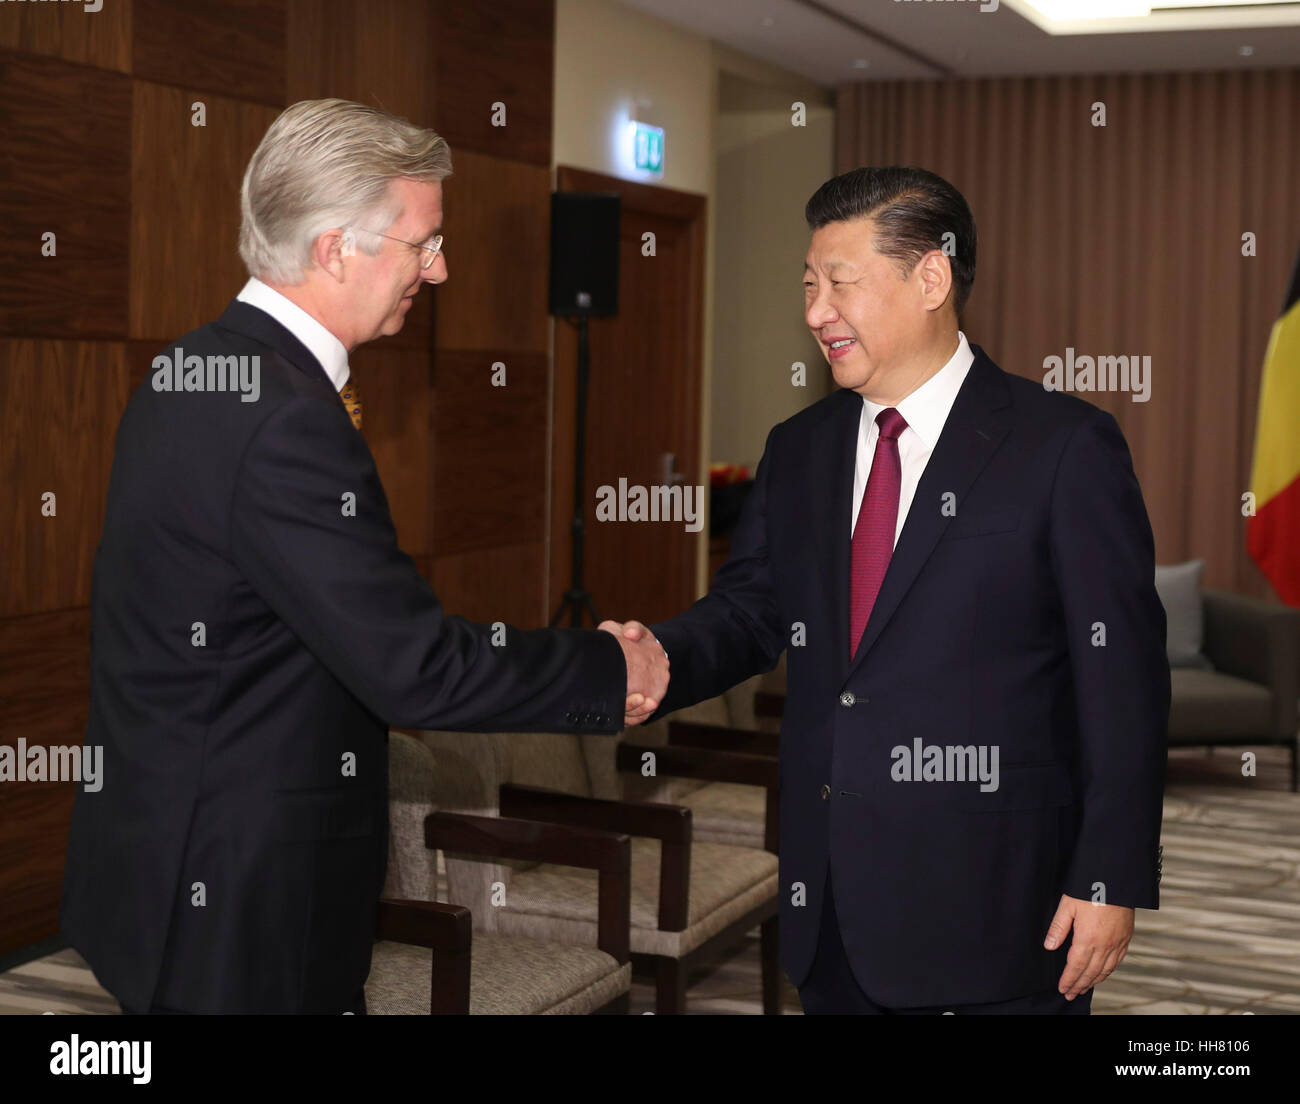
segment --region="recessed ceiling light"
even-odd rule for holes
[[[1240,56],[1249,57],[1253,55],[1254,51],[1253,46],[1247,45],[1238,46],[1238,52]]]
[[[769,16],[765,16],[762,20],[762,26],[767,27],[773,26],[775,21],[773,17]]]
[[[861,58],[858,58],[853,61],[853,68],[858,69],[864,69],[868,68],[870,64],[869,60]]]
[[[1300,4],[1293,0],[1002,0],[1006,7],[1029,19],[1049,34],[1085,34],[1287,26],[1300,25]]]

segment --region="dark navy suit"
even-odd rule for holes
[[[772,429],[727,560],[706,596],[677,618],[652,626],[671,659],[672,679],[661,714],[708,698],[773,665],[788,647],[788,688],[780,745],[780,912],[782,965],[796,986],[805,983],[817,952],[827,872],[831,871],[843,948],[858,986],[881,1006],[904,1007],[995,1003],[1056,989],[1069,945],[1050,953],[1041,946],[1061,895],[1155,909],[1169,694],[1164,611],[1155,591],[1153,538],[1128,451],[1114,418],[1090,404],[1002,371],[975,345],[975,357],[921,478],[857,652],[851,661],[848,637],[851,497],[862,398],[840,390]],[[971,781],[896,781],[893,748],[923,745],[998,748],[1001,785],[988,793]]]
[[[104,788],[75,795],[61,913],[62,929],[108,990],[130,1011],[333,1013],[360,1009],[387,855],[387,728],[617,732],[621,728],[627,670],[617,640],[598,630],[510,631],[497,647],[489,627],[448,615],[397,540],[373,457],[320,364],[284,326],[256,307],[235,300],[217,321],[178,340],[186,355],[259,355],[260,396],[246,404],[237,392],[155,391],[151,373],[129,402],[118,430],[103,533],[94,562],[91,629],[91,701],[86,743],[104,745]]]

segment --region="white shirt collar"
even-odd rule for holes
[[[902,400],[895,407],[905,420],[907,427],[914,431],[931,450],[936,444],[952,405],[974,359],[974,355],[964,334],[960,330],[958,349],[942,368]],[[867,420],[872,423],[885,406],[872,402],[864,397]]]
[[[266,312],[283,325],[315,356],[337,390],[342,390],[349,377],[348,355],[345,347],[340,340],[316,319],[275,289],[254,277],[249,279],[236,298]]]

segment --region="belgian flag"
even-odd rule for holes
[[[1281,315],[1272,328],[1262,374],[1250,488],[1255,494],[1256,514],[1247,520],[1247,546],[1249,554],[1272,584],[1283,603],[1300,607],[1300,255],[1296,262]]]

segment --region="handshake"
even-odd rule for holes
[[[607,619],[597,627],[616,636],[623,650],[627,671],[627,695],[625,703],[625,725],[632,726],[639,724],[658,709],[669,682],[669,661],[665,651],[651,631],[638,621],[629,621],[621,624]]]

